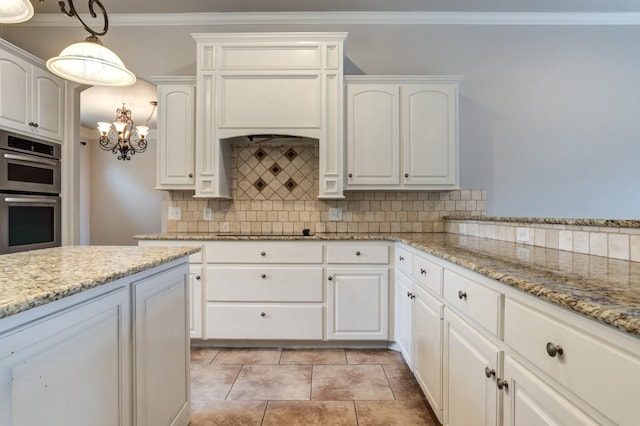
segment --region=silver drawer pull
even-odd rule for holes
[[[7,197],[3,200],[8,203],[37,203],[52,204],[56,204],[58,201],[57,197],[55,198],[33,198],[13,197]]]
[[[54,166],[58,166],[58,162],[54,160],[50,160],[42,158],[28,156],[12,154],[4,154],[4,158],[6,159],[36,163]]]
[[[420,272],[422,275],[426,275],[427,274],[427,270],[423,268],[422,269],[421,267]]]
[[[562,346],[554,344],[555,343],[549,342],[548,342],[546,346],[546,350],[547,352],[550,357],[562,356],[563,354],[563,350]]]
[[[400,256],[399,259],[399,261],[403,261],[406,259],[402,256]]]
[[[496,375],[495,370],[490,368],[491,367],[487,366],[484,371],[487,378],[491,378],[491,377]]]
[[[460,300],[461,300],[465,299],[466,301],[467,296],[466,292],[464,292],[460,290],[458,293],[458,296]]]
[[[496,386],[497,384],[498,389],[502,390],[504,387],[504,389],[508,389],[508,381],[500,378],[499,377],[496,381]]]

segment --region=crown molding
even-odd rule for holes
[[[412,12],[375,11],[377,12],[286,12],[270,13],[266,12],[190,13],[109,14],[109,22],[110,26],[189,26],[262,25],[328,24],[371,25],[587,25],[640,25],[640,12],[593,13],[589,12],[432,12],[416,11]],[[25,26],[67,26],[74,27],[78,25],[77,21],[61,14],[36,14],[30,21],[14,25]],[[82,19],[89,23],[92,19],[89,14],[81,14]]]

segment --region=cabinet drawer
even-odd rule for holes
[[[228,268],[219,268],[211,267],[207,269],[207,296],[209,301],[252,301],[259,302],[263,301],[276,302],[323,302],[323,271],[322,267],[281,268],[266,266],[256,266],[254,267]]]
[[[214,304],[210,303],[207,307],[207,337],[222,339],[279,339],[312,340],[321,340],[323,336],[323,306],[292,306],[269,304]]]
[[[206,251],[206,258],[209,263],[303,263],[322,263],[323,259],[323,245],[316,244],[264,241],[257,242],[251,241],[239,242],[217,243],[208,245]]]
[[[522,356],[591,405],[618,424],[637,424],[640,413],[638,406],[638,396],[640,392],[640,359],[631,352],[624,351],[595,335],[588,334],[575,326],[540,310],[508,298],[505,302],[505,342]],[[557,353],[553,357],[553,348],[546,349],[549,343],[562,347],[562,354]]]
[[[413,254],[408,251],[398,247],[395,247],[395,264],[396,268],[404,273],[408,276],[412,276],[413,262]]]
[[[443,296],[450,306],[454,307],[469,317],[483,327],[492,334],[501,337],[499,331],[499,322],[501,294],[465,277],[459,275],[448,270],[444,270],[444,275]]]
[[[413,263],[413,269],[412,274],[416,281],[421,287],[430,291],[437,295],[442,295],[442,290],[443,268],[419,256],[414,256]]]
[[[351,244],[346,245],[327,245],[327,259],[328,263],[343,264],[389,264],[389,247],[385,245]]]

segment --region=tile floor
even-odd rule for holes
[[[326,349],[191,349],[191,372],[192,426],[235,425],[294,426],[328,425],[332,426],[353,425],[417,425],[438,426],[438,422],[413,376],[398,352],[383,350]]]

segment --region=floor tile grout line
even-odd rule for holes
[[[386,370],[384,367],[384,364],[380,364],[381,368],[389,386],[389,388],[393,396],[396,401],[398,400],[396,396],[390,381]]]
[[[224,400],[227,401],[229,396],[230,395],[232,390],[236,383],[241,372],[244,367],[244,364],[237,364],[235,365],[240,365],[240,368],[227,392],[226,396],[225,396]]]

